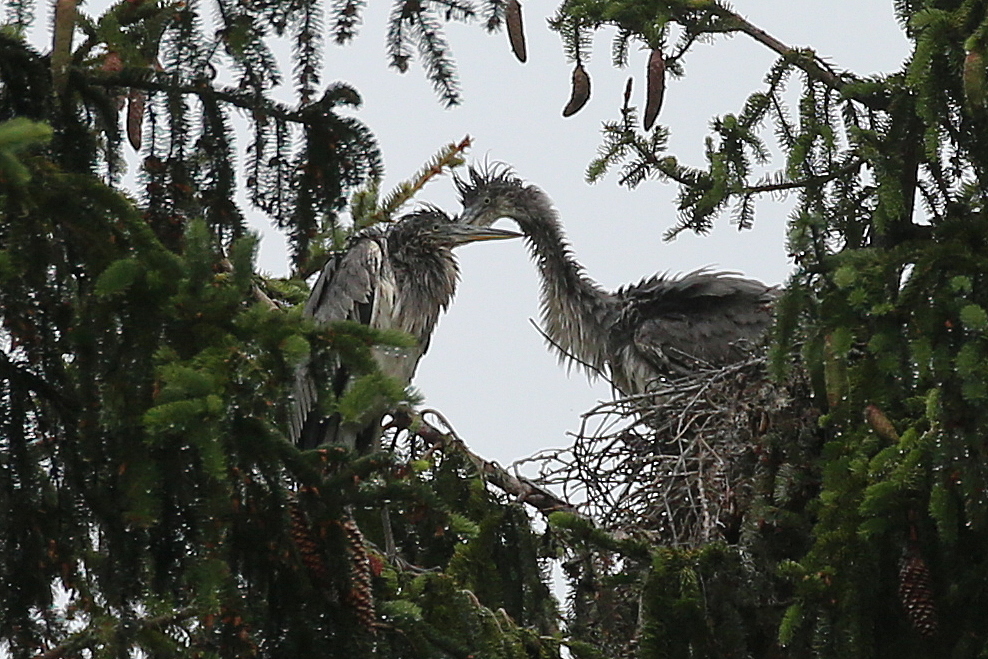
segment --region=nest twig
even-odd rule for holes
[[[545,514],[557,511],[578,513],[593,521],[597,528],[623,538],[633,534],[665,545],[693,547],[720,540],[735,542],[753,495],[753,483],[765,434],[774,432],[794,437],[803,429],[816,427],[816,411],[812,406],[804,373],[795,365],[787,382],[774,383],[765,372],[765,356],[756,353],[746,360],[718,368],[708,368],[657,383],[649,392],[602,402],[583,415],[580,428],[569,447],[544,450],[505,468],[472,452],[456,434],[449,422],[434,410],[396,410],[390,428],[422,438],[430,448],[426,452],[455,450],[465,455],[489,483]]]
[[[720,368],[707,369],[661,382],[647,393],[604,402],[583,415],[581,427],[570,448],[545,450],[515,464],[515,469],[536,467],[538,485],[560,491],[562,499],[574,503],[603,529],[628,533],[644,533],[655,541],[678,546],[695,546],[717,540],[734,540],[749,500],[759,438],[787,417],[797,417],[798,423],[805,423],[805,397],[794,389],[804,387],[801,375],[795,375],[792,382],[777,385],[767,378],[764,357],[754,356],[747,360]]]

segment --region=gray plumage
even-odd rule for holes
[[[607,374],[617,390],[629,395],[644,392],[658,379],[687,374],[704,367],[725,365],[743,359],[754,345],[760,342],[772,321],[771,305],[778,295],[778,289],[729,273],[700,270],[678,277],[656,275],[613,292],[606,291],[586,275],[582,266],[574,259],[551,201],[539,187],[525,184],[505,168],[483,172],[471,168],[468,179],[455,179],[464,209],[461,221],[487,227],[504,216],[517,222],[524,235],[541,277],[541,312],[544,333],[563,359],[574,359],[592,374]]]
[[[402,330],[415,338],[415,345],[407,348],[375,347],[374,356],[382,372],[406,384],[410,382],[419,361],[428,348],[430,336],[441,313],[452,300],[458,279],[458,268],[452,249],[473,241],[518,237],[518,233],[455,222],[438,208],[429,207],[405,216],[393,225],[372,227],[357,234],[345,250],[333,255],[323,268],[303,311],[319,323],[350,320],[378,329]],[[379,436],[382,410],[372,410],[359,422],[344,423],[337,414],[327,419],[312,413],[318,400],[320,387],[332,388],[334,395],[341,396],[350,382],[350,374],[344,365],[335,363],[318,383],[311,361],[305,360],[296,371],[293,412],[290,419],[290,438],[306,450],[327,443],[338,443],[363,451],[371,449]]]

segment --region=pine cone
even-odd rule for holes
[[[521,5],[518,0],[509,0],[505,9],[505,18],[509,40],[512,50],[517,59],[523,63],[527,61],[527,52],[523,24]]]
[[[936,634],[938,627],[938,618],[936,604],[933,596],[932,579],[928,566],[917,548],[909,545],[904,551],[900,561],[899,582],[899,596],[908,618],[913,627],[924,637],[930,638]]]
[[[347,551],[350,558],[352,568],[351,575],[351,588],[348,594],[347,599],[355,609],[359,621],[365,628],[373,633],[376,629],[377,619],[373,595],[372,582],[373,573],[371,563],[361,531],[354,520],[350,518],[344,518],[341,523],[347,544]]]
[[[142,128],[147,96],[146,92],[133,88],[129,90],[128,99],[128,107],[126,124],[128,137],[131,145],[135,151],[140,151],[142,139]]]
[[[650,130],[661,109],[664,97],[666,66],[662,50],[657,48],[651,52],[646,71],[646,102],[643,125],[645,130]]]
[[[568,117],[579,111],[586,103],[590,97],[590,80],[589,76],[581,63],[577,63],[572,75],[572,83],[571,96],[567,104],[562,113],[563,117]]]
[[[967,51],[964,63],[962,79],[965,98],[969,105],[974,108],[982,108],[985,102],[986,70],[984,56],[979,46]]]
[[[320,583],[326,583],[328,575],[326,565],[309,523],[305,515],[296,503],[292,502],[289,508],[292,523],[291,535],[299,553],[302,562],[306,567],[313,581]]]
[[[865,417],[866,421],[878,436],[889,442],[898,442],[900,438],[892,423],[880,408],[874,405],[868,405],[865,409]]]

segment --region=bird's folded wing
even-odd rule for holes
[[[376,289],[382,278],[382,265],[385,260],[383,240],[377,237],[365,237],[354,242],[348,250],[327,262],[311,293],[304,312],[318,321],[325,323],[343,320],[350,320],[371,325]]]
[[[626,327],[633,328],[632,339],[639,354],[661,372],[673,374],[684,373],[706,366],[717,366],[737,360],[761,340],[772,321],[771,305],[778,295],[778,290],[758,282],[717,273],[697,272],[675,280],[653,278],[623,292],[627,304],[624,321]]]
[[[368,236],[357,239],[346,252],[337,255],[327,262],[311,292],[305,307],[305,314],[322,323],[350,320],[372,325],[375,315],[375,304],[382,277],[382,268],[385,260],[383,239],[376,236]],[[312,373],[310,358],[306,358],[297,366],[293,391],[293,403],[289,420],[289,434],[292,441],[298,443],[307,418],[316,405],[319,390]]]

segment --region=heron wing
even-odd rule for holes
[[[321,323],[326,323],[343,320],[350,320],[373,326],[382,314],[374,309],[383,279],[393,279],[384,273],[386,260],[385,243],[377,236],[366,236],[358,239],[344,252],[338,254],[327,262],[312,290],[305,307],[305,313]]]
[[[394,297],[394,280],[387,263],[386,242],[377,234],[362,236],[354,241],[346,251],[337,254],[327,262],[314,285],[304,310],[305,314],[322,323],[349,320],[377,327],[387,324]],[[307,358],[296,368],[294,388],[294,403],[288,426],[292,442],[299,443],[307,420],[318,399],[318,387],[312,372],[311,361]],[[337,392],[341,392],[346,383],[347,375],[339,371],[331,382]]]
[[[716,366],[738,360],[760,340],[772,322],[771,304],[778,297],[778,289],[753,280],[722,273],[698,271],[679,278],[654,277],[617,293],[625,302],[618,343],[631,343],[633,350],[625,352],[625,368],[641,388],[656,376],[654,372],[649,376],[644,372],[650,369],[661,374],[682,374],[703,366]],[[635,359],[644,360],[645,364],[632,364]]]

